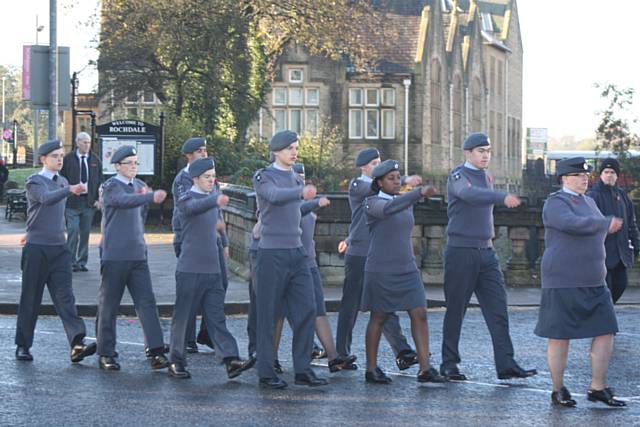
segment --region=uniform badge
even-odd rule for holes
[[[454,172],[456,173],[452,174],[452,178],[457,181],[461,179],[461,174],[458,172]]]
[[[357,187],[358,186],[357,181],[354,181],[352,185],[354,186],[352,187]]]

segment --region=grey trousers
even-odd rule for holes
[[[15,341],[16,346],[29,348],[33,345],[34,333],[45,285],[47,286],[55,308],[63,324],[68,341],[71,346],[79,342],[85,337],[86,332],[84,320],[78,316],[72,286],[71,256],[66,245],[49,246],[27,243],[22,250],[21,266],[22,270],[22,289],[18,311]]]
[[[94,207],[84,206],[80,208],[65,208],[65,214],[67,233],[67,242],[72,258],[72,266],[86,266],[88,259],[88,249],[90,232],[95,212]]]
[[[223,359],[229,357],[238,357],[238,347],[235,339],[226,327],[226,320],[224,309],[225,289],[223,288],[221,274],[207,274],[180,272],[176,271],[176,300],[173,313],[171,331],[170,358],[171,362],[179,362],[186,365],[185,348],[187,328],[190,321],[195,315],[196,310],[201,307],[203,311],[203,320],[212,339],[215,343],[219,354]]]
[[[147,346],[151,351],[161,349],[164,345],[163,334],[160,323],[155,297],[153,292],[150,274],[147,261],[103,261],[101,266],[102,280],[99,292],[98,323],[97,328],[97,351],[100,356],[115,357],[116,337],[116,318],[125,287],[129,290],[142,326]]]
[[[250,280],[249,281],[249,310],[247,322],[248,348],[248,354],[250,355],[256,353],[257,333],[257,308],[256,304],[257,278],[257,251],[250,249],[249,254]]]
[[[293,249],[259,249],[257,256],[257,279],[259,284],[257,288],[257,353],[258,375],[262,378],[273,378],[277,376],[273,366],[275,358],[274,345],[274,329],[276,318],[279,314],[286,312],[293,330],[292,353],[295,373],[307,373],[310,369],[311,355],[313,344],[315,316],[315,307],[311,276],[305,261],[306,253],[301,247]]]
[[[445,251],[445,259],[444,288],[446,308],[443,324],[442,367],[447,368],[457,365],[461,361],[458,348],[462,324],[467,305],[474,292],[476,296],[492,339],[496,369],[500,371],[515,367],[513,346],[510,338],[506,294],[504,287],[504,280],[495,251],[491,248],[474,248],[454,247],[446,246]]]
[[[356,322],[363,291],[364,275],[364,270],[366,257],[361,256],[345,255],[345,277],[343,287],[343,293],[339,313],[336,336],[336,349],[339,356],[347,356],[351,354],[352,332]],[[383,327],[383,334],[389,343],[396,355],[402,351],[413,351],[402,332],[398,316],[394,313],[387,315],[387,319]]]

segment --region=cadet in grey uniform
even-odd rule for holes
[[[372,180],[371,175],[373,170],[380,162],[380,154],[376,148],[365,148],[358,153],[355,163],[362,173],[360,177],[352,179],[349,185],[349,202],[352,214],[347,241],[340,243],[339,252],[344,253],[346,246],[345,263],[345,275],[342,297],[339,312],[336,336],[336,346],[339,357],[347,358],[351,353],[352,332],[356,322],[363,291],[364,268],[369,247],[369,231],[366,221],[363,205],[365,198],[376,194],[371,189]],[[390,312],[383,327],[383,333],[396,355],[396,364],[400,370],[405,370],[414,364],[418,363],[417,355],[407,342],[402,332],[398,316]],[[418,176],[402,177],[402,182],[415,186],[420,182]],[[350,369],[357,369],[357,365],[353,364]]]
[[[122,146],[112,155],[111,163],[115,165],[117,174],[103,183],[101,198],[103,207],[102,227],[103,235],[101,246],[101,267],[102,279],[99,294],[97,337],[100,369],[119,370],[120,366],[116,359],[116,317],[125,287],[129,289],[144,332],[146,342],[149,349],[151,369],[159,369],[167,367],[169,363],[163,354],[164,347],[163,336],[161,328],[147,260],[147,250],[144,238],[144,227],[141,211],[142,207],[151,202],[159,204],[166,198],[166,192],[162,190],[151,191],[144,182],[135,178],[138,166],[136,149],[131,146]]]
[[[182,228],[181,250],[176,269],[176,296],[171,329],[171,342],[169,375],[179,378],[189,378],[190,374],[185,368],[185,336],[188,324],[198,308],[202,307],[204,315],[203,320],[208,323],[208,329],[212,332],[220,354],[226,366],[228,377],[233,379],[252,366],[239,358],[237,342],[226,327],[224,308],[225,290],[223,286],[218,254],[216,227],[219,217],[218,208],[228,203],[228,197],[217,192],[213,192],[215,184],[215,172],[213,159],[201,158],[191,162],[189,173],[193,180],[193,185],[189,191],[182,195],[178,202]]]
[[[361,308],[371,313],[367,328],[366,339],[367,368],[365,375],[366,382],[387,384],[392,381],[377,365],[377,354],[383,326],[389,314],[399,310],[406,310],[410,316],[412,332],[418,354],[420,369],[416,379],[420,382],[442,382],[446,381],[429,362],[429,343],[424,286],[414,256],[411,236],[414,224],[413,205],[421,199],[435,193],[433,186],[418,187],[400,196],[401,180],[398,161],[388,159],[373,169],[371,189],[377,194],[369,197],[363,202],[370,234],[370,243],[365,266],[364,285]]]
[[[270,166],[256,172],[253,179],[253,185],[256,192],[262,226],[257,259],[257,313],[258,321],[257,342],[258,374],[260,378],[260,386],[268,388],[284,388],[288,384],[278,377],[274,369],[274,328],[277,315],[286,311],[294,331],[292,346],[296,384],[314,386],[326,385],[329,381],[317,377],[310,366],[315,316],[312,281],[306,262],[306,254],[302,246],[300,225],[301,215],[300,207],[305,186],[302,178],[290,169],[296,161],[299,142],[297,134],[290,131],[282,131],[275,134],[269,143],[269,148],[275,157],[275,162]]]
[[[608,366],[613,347],[614,334],[619,331],[610,292],[605,281],[607,271],[605,263],[605,236],[619,231],[624,224],[621,218],[602,215],[593,199],[585,195],[591,169],[581,156],[557,162],[557,174],[564,188],[548,196],[543,209],[543,221],[545,228],[545,249],[541,263],[542,291],[538,322],[535,331],[536,335],[548,338],[547,357],[553,384],[551,398],[554,405],[573,407],[577,404],[563,382],[564,371],[567,365],[570,339],[592,338],[591,351],[592,379],[587,395],[589,401],[599,401],[614,407],[626,406],[625,402],[615,398],[613,391],[607,385]]]
[[[84,322],[77,314],[72,286],[72,256],[66,244],[64,214],[66,198],[72,195],[77,196],[87,190],[83,184],[69,185],[67,180],[59,174],[63,164],[64,151],[62,143],[58,139],[41,145],[37,151],[44,168],[39,172],[30,176],[26,182],[27,209],[26,232],[21,262],[22,276],[22,288],[18,310],[15,343],[17,347],[15,354],[17,360],[32,361],[33,357],[30,352],[44,288],[47,284],[51,298],[64,327],[71,349],[71,361],[75,363],[96,352],[96,343],[84,344],[86,331]]]
[[[471,295],[475,293],[491,336],[498,379],[523,378],[537,374],[536,370],[523,370],[514,359],[514,352],[510,336],[504,280],[492,242],[494,236],[493,205],[498,204],[511,208],[517,207],[521,202],[517,196],[493,189],[492,177],[486,173],[491,156],[491,146],[488,137],[482,133],[471,133],[462,145],[467,162],[453,169],[448,179],[448,214],[449,220],[447,230],[448,239],[444,255],[444,287],[446,311],[443,323],[443,334],[441,374],[452,380],[466,380],[466,376],[461,373],[456,365],[460,362],[458,346],[463,318]]]

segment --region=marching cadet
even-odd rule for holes
[[[369,247],[369,231],[366,221],[363,205],[364,198],[375,195],[371,188],[373,169],[381,163],[379,151],[374,148],[367,148],[360,151],[357,155],[355,165],[361,169],[361,177],[352,179],[349,185],[349,204],[352,212],[348,238],[339,245],[339,253],[345,253],[345,276],[336,332],[336,347],[339,356],[346,360],[351,353],[352,332],[356,322],[363,291],[364,268]],[[398,316],[393,313],[389,313],[382,332],[396,355],[396,364],[400,370],[405,370],[418,362],[417,355],[408,343],[402,332]],[[412,186],[419,185],[421,178],[417,176],[402,177],[402,182]],[[357,364],[352,364],[348,369],[357,369]]]
[[[65,225],[64,214],[66,199],[71,195],[77,196],[87,190],[83,184],[69,185],[67,180],[59,174],[63,164],[64,151],[62,142],[54,140],[41,145],[38,150],[39,159],[43,166],[41,171],[30,176],[26,182],[26,193],[28,205],[25,236],[21,262],[22,276],[22,289],[18,311],[15,343],[17,347],[15,354],[17,361],[32,361],[33,357],[30,352],[45,284],[46,284],[56,310],[62,321],[71,349],[70,357],[73,363],[77,363],[96,352],[96,343],[86,345],[84,341],[86,330],[84,321],[78,316],[72,286],[72,257],[65,240]]]
[[[256,192],[262,226],[257,258],[257,315],[258,319],[257,350],[259,383],[261,387],[276,389],[285,388],[288,384],[274,372],[274,328],[277,315],[286,312],[292,325],[293,333],[292,348],[296,385],[321,386],[329,383],[326,379],[317,377],[310,366],[314,327],[315,311],[311,276],[306,264],[306,254],[302,245],[300,224],[301,216],[301,199],[313,186],[305,187],[302,178],[292,170],[292,165],[296,162],[299,143],[297,133],[289,131],[282,131],[275,134],[269,142],[269,149],[276,158],[273,164],[256,172],[253,179],[253,185]]]
[[[365,380],[370,383],[389,384],[392,380],[377,366],[377,355],[382,329],[389,314],[400,310],[407,311],[410,317],[412,334],[416,345],[420,367],[417,377],[418,382],[435,382],[439,383],[447,381],[429,363],[429,342],[424,285],[415,261],[411,236],[414,224],[413,205],[423,198],[435,194],[435,188],[428,186],[418,187],[400,196],[401,180],[398,161],[388,159],[373,168],[371,189],[376,195],[368,197],[363,203],[370,232],[370,243],[366,261],[361,309],[371,312],[366,333],[366,352],[367,358]]]
[[[542,290],[538,322],[534,334],[548,339],[547,357],[553,385],[551,400],[554,405],[572,407],[577,404],[563,382],[568,356],[570,339],[593,338],[590,350],[592,370],[591,384],[587,393],[588,400],[601,402],[614,407],[626,406],[625,402],[616,398],[612,389],[607,386],[607,375],[609,362],[613,348],[614,334],[619,331],[610,291],[605,283],[606,271],[604,237],[617,233],[624,225],[623,219],[612,215],[603,216],[593,199],[585,195],[591,170],[582,156],[561,160],[557,165],[557,174],[563,189],[551,194],[546,201],[542,213],[545,230],[545,249],[541,264]]]
[[[185,368],[185,336],[189,322],[199,307],[203,309],[203,321],[207,323],[207,330],[211,331],[226,367],[228,378],[234,378],[253,365],[239,358],[237,342],[227,329],[224,310],[225,289],[222,282],[221,267],[219,263],[216,227],[219,217],[218,208],[228,203],[228,197],[217,192],[213,192],[215,184],[215,171],[213,158],[199,158],[191,163],[189,171],[193,184],[190,190],[182,195],[178,202],[182,228],[181,249],[176,268],[176,298],[171,329],[171,342],[169,374],[177,378],[189,378],[190,374]]]
[[[511,208],[519,206],[521,201],[515,194],[494,190],[492,178],[486,172],[491,156],[491,145],[488,137],[482,133],[471,133],[463,144],[465,163],[453,169],[448,179],[448,214],[449,220],[447,230],[448,239],[444,255],[444,287],[446,311],[443,323],[443,334],[441,374],[451,380],[466,380],[466,376],[460,372],[457,366],[460,361],[458,346],[463,318],[471,295],[475,292],[492,339],[498,379],[525,378],[538,374],[535,369],[524,370],[514,361],[514,352],[510,336],[504,280],[492,242],[494,236],[493,205],[498,204]]]
[[[119,370],[120,366],[116,359],[116,316],[126,286],[131,295],[142,326],[149,352],[151,369],[164,369],[170,364],[163,354],[164,346],[163,335],[160,323],[147,260],[147,250],[144,238],[144,225],[141,213],[142,207],[152,202],[158,204],[166,199],[166,192],[162,190],[151,191],[142,180],[136,179],[138,160],[136,149],[131,146],[122,146],[112,155],[111,162],[115,167],[117,174],[103,183],[101,199],[103,207],[102,227],[103,235],[101,246],[101,267],[102,279],[99,294],[97,337],[100,369]]]

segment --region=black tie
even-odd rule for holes
[[[128,186],[133,187],[133,183],[129,182],[128,185]]]
[[[52,179],[54,182],[57,182],[58,178],[58,175],[54,175]]]
[[[81,172],[80,181],[83,183],[87,183],[88,177],[88,173],[86,163],[86,156],[81,156]]]

